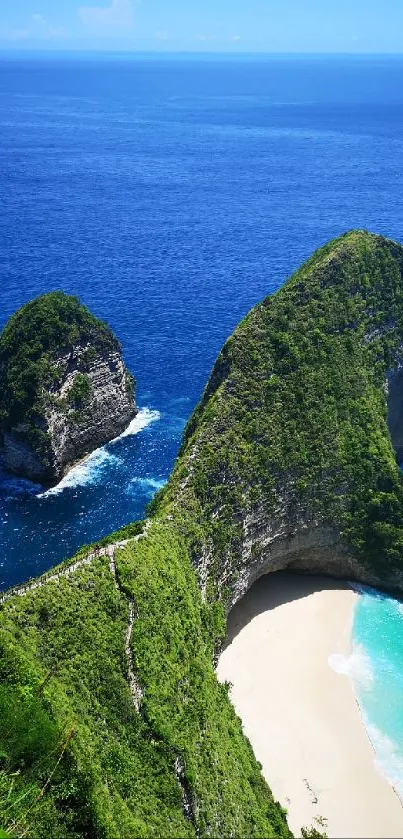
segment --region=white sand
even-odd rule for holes
[[[230,614],[228,622],[228,645],[221,655],[217,670],[219,680],[232,682],[231,697],[257,758],[262,763],[264,775],[276,798],[287,808],[290,828],[298,837],[302,826],[311,826],[317,816],[327,819],[326,833],[333,839],[371,839],[387,837],[403,837],[403,807],[393,789],[375,767],[373,750],[364,727],[349,678],[333,671],[328,660],[332,654],[349,655],[353,608],[356,595],[349,589],[325,578],[279,573],[261,578]]]

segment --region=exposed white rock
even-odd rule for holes
[[[9,471],[50,485],[58,482],[73,465],[95,449],[121,434],[137,413],[128,372],[119,351],[110,349],[95,350],[88,344],[78,343],[70,348],[69,352],[55,359],[55,367],[59,373],[57,384],[45,394],[45,407],[42,429],[47,435],[47,450],[42,457],[36,453],[25,435],[25,427],[23,422],[3,435],[3,454],[5,466]],[[88,397],[79,409],[68,399],[78,373],[85,376],[89,385]]]

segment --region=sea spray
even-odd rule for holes
[[[112,445],[121,439],[130,436],[136,435],[152,423],[160,419],[160,413],[156,410],[151,410],[148,408],[142,408],[124,431],[117,437],[108,444]]]
[[[122,460],[108,451],[105,446],[95,451],[81,462],[72,468],[68,473],[55,487],[38,494],[37,498],[41,499],[62,493],[64,490],[87,486],[89,484],[95,484],[100,482],[107,467],[112,465],[122,463]]]
[[[377,768],[391,784],[399,796],[403,804],[403,758],[402,743],[398,744],[377,728],[362,711],[362,714],[368,735],[375,753],[375,764]]]
[[[129,494],[133,492],[137,493],[139,490],[143,492],[147,495],[153,495],[157,491],[165,486],[166,482],[166,479],[161,479],[146,477],[134,477],[130,482],[126,490]]]
[[[64,490],[100,483],[107,467],[122,464],[122,459],[109,450],[121,439],[138,434],[154,422],[160,419],[159,411],[142,408],[126,429],[117,437],[106,445],[94,451],[81,462],[72,468],[64,478],[54,487],[37,495],[38,498],[45,498],[62,493]]]
[[[370,660],[366,653],[365,648],[361,645],[355,645],[350,656],[345,656],[341,654],[332,654],[329,658],[329,664],[334,671],[340,674],[346,675],[351,679],[359,683],[363,690],[370,690],[372,686],[374,677]]]
[[[331,655],[328,662],[336,672],[345,674],[350,677],[369,739],[374,750],[376,767],[388,779],[403,802],[403,603],[375,589],[351,582],[351,587],[359,594],[354,613],[352,633],[352,651],[351,656]]]

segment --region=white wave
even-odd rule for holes
[[[388,595],[370,586],[365,585],[357,582],[352,581],[348,581],[348,585],[357,593],[363,595],[371,596],[378,599],[387,599]]]
[[[336,673],[348,676],[353,682],[357,683],[366,690],[370,690],[373,684],[374,678],[373,672],[370,660],[363,647],[357,644],[350,656],[345,656],[341,654],[333,654],[329,656],[328,661],[329,665]]]
[[[372,587],[353,582],[349,582],[348,585],[362,597],[371,598],[387,603],[389,607],[399,614],[400,617],[403,617],[403,602],[386,593]]]
[[[134,485],[138,486],[146,491],[157,491],[162,488],[166,484],[166,480],[161,479],[145,478],[135,477],[130,481],[129,488]]]
[[[62,493],[65,489],[85,486],[100,483],[107,466],[116,465],[124,461],[120,458],[108,451],[110,445],[125,437],[137,434],[153,422],[159,419],[160,415],[158,411],[152,411],[147,408],[142,408],[122,434],[115,438],[106,445],[97,449],[88,456],[81,462],[72,468],[62,480],[54,487],[37,495],[37,498],[44,498]]]
[[[112,444],[125,437],[136,435],[153,422],[160,420],[160,415],[159,411],[146,408],[142,408],[124,431],[117,437],[111,441]]]
[[[367,732],[375,753],[375,765],[378,770],[391,784],[403,802],[403,754],[399,752],[398,746],[386,735],[383,734],[374,724],[370,723],[365,714],[362,714],[364,722]]]
[[[351,589],[359,594],[370,594],[372,590],[371,589],[371,588],[360,583],[353,581],[348,581],[348,584]],[[372,591],[376,591],[375,589]]]
[[[382,601],[387,600],[391,600],[395,599],[388,594],[370,586],[351,581],[348,581],[348,585],[356,592],[361,595],[371,597]]]
[[[93,452],[80,463],[73,467],[63,479],[54,487],[38,495],[37,498],[44,498],[62,493],[65,489],[85,486],[91,484],[96,484],[100,482],[106,467],[115,464],[119,464],[123,460],[108,452],[104,446]]]

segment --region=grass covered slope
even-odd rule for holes
[[[81,566],[73,574],[48,581],[31,593],[13,597],[4,604],[1,615],[0,718],[0,825],[9,836],[54,837],[104,837],[108,839],[133,839],[137,837],[193,837],[197,836],[290,837],[281,808],[273,801],[223,687],[218,684],[213,670],[213,647],[225,628],[221,613],[215,606],[203,605],[186,548],[172,525],[154,523],[142,538],[117,551],[112,564],[107,557],[95,558],[90,566]],[[128,676],[128,637],[132,675]],[[134,620],[130,637],[131,614]]]
[[[305,568],[313,561],[313,550],[301,549],[325,527],[330,541],[343,539],[339,563],[340,573],[403,590],[403,484],[387,424],[387,396],[393,392],[395,403],[395,425],[403,427],[403,409],[399,373],[403,357],[403,247],[381,237],[359,231],[349,233],[321,248],[279,291],[254,308],[223,347],[200,405],[189,422],[173,478],[154,506],[167,509],[174,507],[191,549],[202,582],[207,580],[211,597],[217,596],[217,584],[224,598],[236,589],[241,574],[255,564],[257,572],[283,567],[296,560]],[[320,567],[320,553],[315,552],[316,570],[339,573],[335,563]]]

